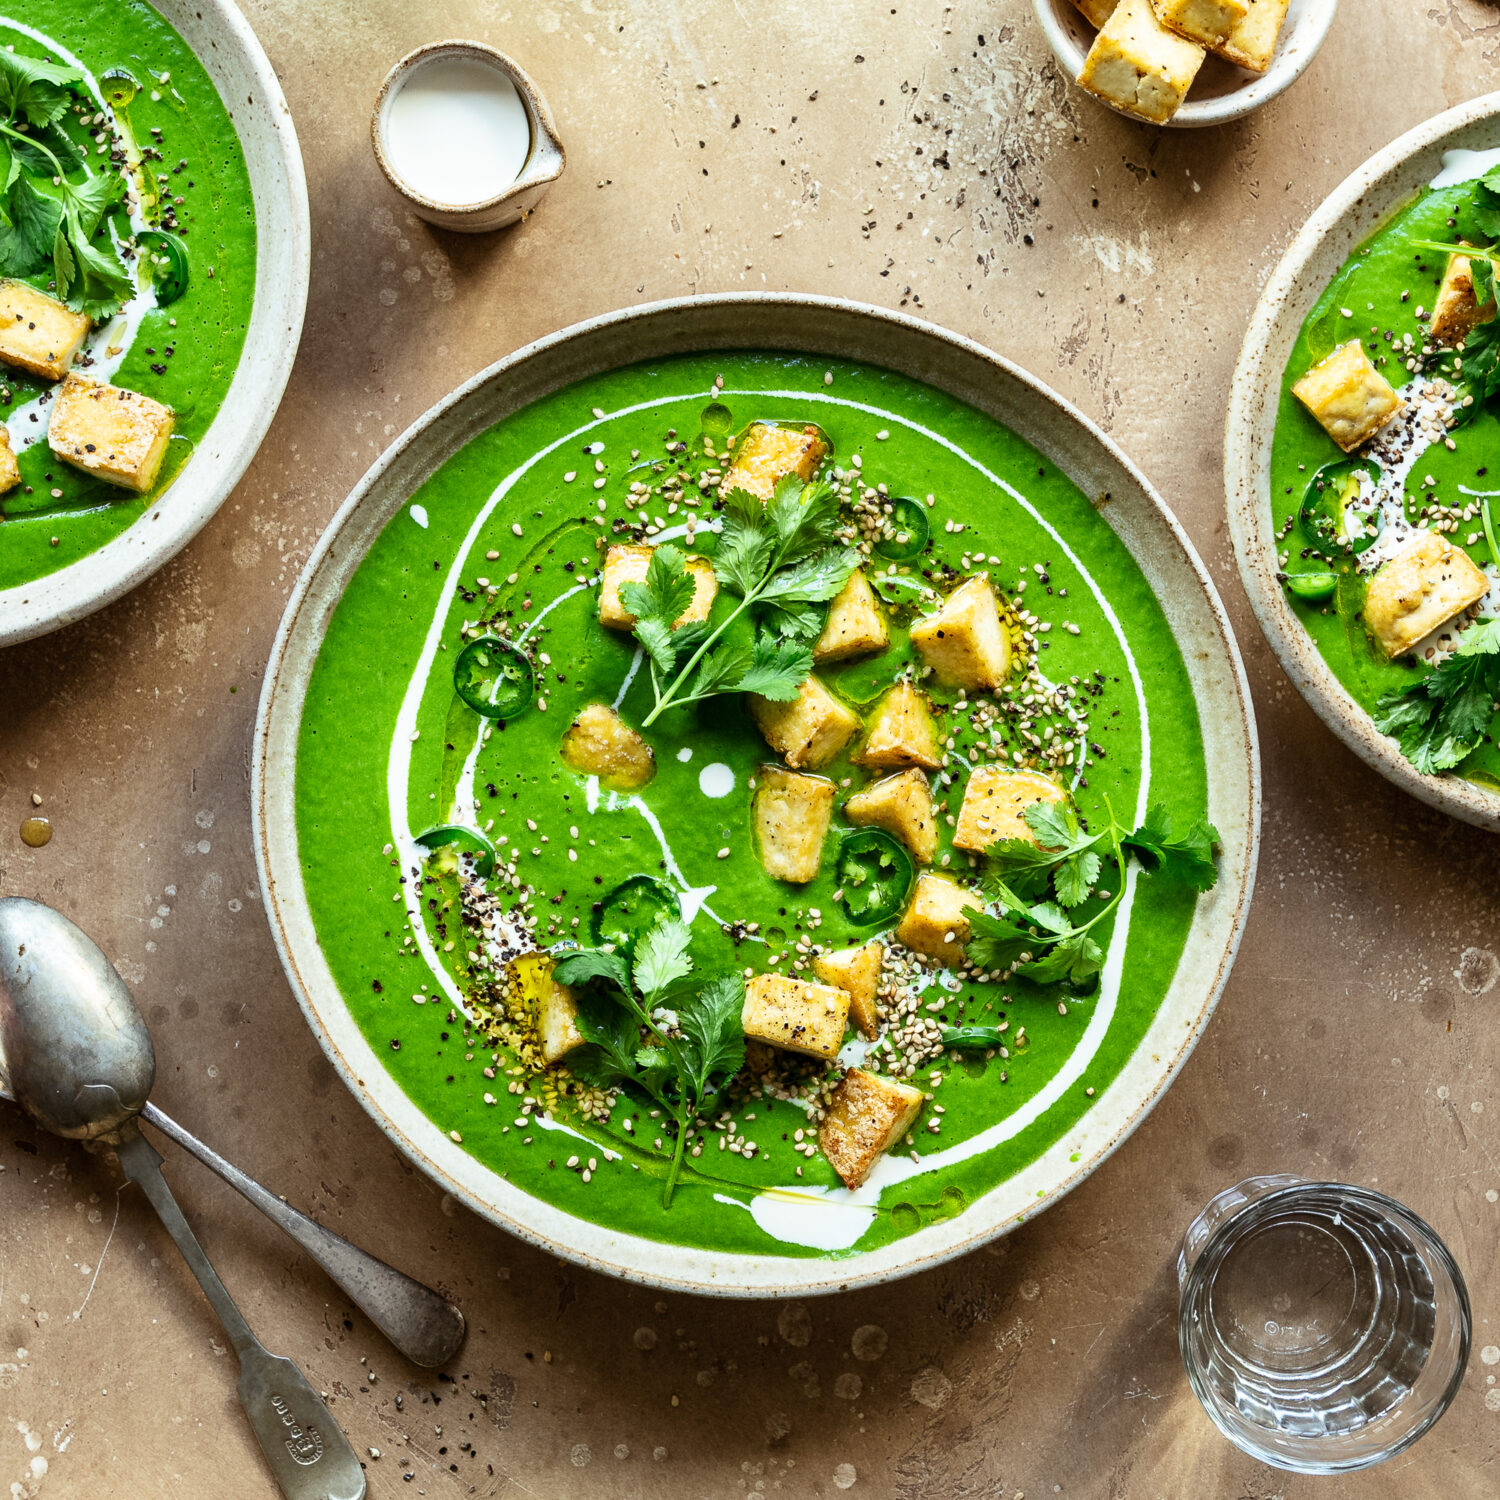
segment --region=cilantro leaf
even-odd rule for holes
[[[648,1005],[654,1004],[675,984],[686,977],[692,971],[692,963],[687,953],[691,938],[690,929],[681,921],[664,915],[638,943],[634,957],[634,981]]]
[[[1494,714],[1494,703],[1500,695],[1500,620],[1481,620],[1464,633],[1456,650],[1421,680],[1406,689],[1382,695],[1377,704],[1375,723],[1378,730],[1396,738],[1408,759],[1425,775],[1453,769],[1480,744]]]
[[[1036,840],[1010,839],[1000,841],[987,851],[994,874],[1002,881],[1009,881],[1031,895],[1039,894],[1050,878],[1059,904],[1067,908],[1082,904],[1097,881],[1102,864],[1097,848],[1104,836],[1084,833],[1075,809],[1069,802],[1036,802],[1024,809],[1023,816]]]
[[[0,109],[10,120],[23,119],[33,127],[45,126],[58,119],[66,112],[70,101],[68,87],[82,82],[81,75],[74,69],[0,48]]]
[[[1085,988],[1096,979],[1103,967],[1104,953],[1098,943],[1084,930],[1058,940],[1044,955],[1023,967],[1021,974],[1035,984],[1067,982],[1076,989]]]
[[[828,548],[804,556],[770,577],[758,594],[759,598],[769,602],[792,604],[827,601],[833,598],[843,587],[858,561],[858,554],[851,550]]]
[[[598,949],[574,949],[559,954],[554,958],[553,978],[559,983],[573,987],[583,986],[596,979],[606,980],[623,991],[628,991],[630,984],[630,967],[624,956],[618,953],[608,953]]]
[[[759,636],[754,643],[750,661],[736,686],[738,690],[755,694],[773,701],[787,702],[796,698],[802,684],[812,672],[813,656],[811,648],[802,642]]]
[[[1487,256],[1476,256],[1471,258],[1471,278],[1474,298],[1477,305],[1482,307],[1495,299],[1495,275],[1494,262]]]
[[[1040,945],[1038,939],[1023,926],[1015,914],[1010,912],[998,916],[987,911],[974,911],[969,914],[971,937],[965,949],[973,964],[987,971],[1004,971],[1012,968],[1027,954],[1034,952]]]
[[[1218,873],[1214,857],[1221,840],[1217,830],[1205,820],[1196,819],[1180,832],[1176,830],[1171,814],[1159,803],[1150,807],[1143,826],[1121,840],[1122,846],[1134,854],[1144,869],[1152,873],[1164,873],[1179,879],[1200,891],[1207,891],[1217,883]]]
[[[821,634],[826,624],[827,612],[818,608],[815,603],[784,605],[778,604],[769,606],[760,617],[760,622],[766,630],[783,637],[802,640],[816,640]]]
[[[692,604],[695,594],[695,583],[687,568],[685,553],[665,542],[653,549],[644,581],[627,581],[620,588],[621,603],[636,617],[634,629],[637,637],[662,672],[669,673],[675,669],[677,655],[673,640],[673,624]]]
[[[8,195],[8,223],[0,227],[0,274],[13,276],[29,275],[42,268],[52,255],[63,213],[61,204],[53,198],[38,193],[28,177],[20,176],[13,182]]]
[[[745,1053],[745,1038],[741,1022],[744,1000],[744,981],[739,973],[730,973],[713,980],[700,991],[695,999],[679,1009],[679,1026],[690,1047],[695,1087],[700,1100],[707,1094],[712,1077],[728,1078],[737,1073],[743,1064]]]
[[[783,476],[765,510],[770,529],[775,539],[774,554],[776,568],[784,567],[824,548],[835,539],[838,521],[838,495],[833,486],[823,483],[807,485],[796,473]]]
[[[1491,239],[1500,238],[1500,172],[1493,168],[1473,185],[1470,196],[1470,214],[1476,227]]]
[[[1085,848],[1071,855],[1059,864],[1053,878],[1054,887],[1058,901],[1062,906],[1071,908],[1079,905],[1085,901],[1098,880],[1102,864],[1100,855],[1093,848]]]
[[[763,503],[755,496],[743,490],[733,490],[726,496],[719,542],[714,561],[716,576],[725,587],[744,597],[750,595],[763,579],[772,557],[773,539],[770,533]]]

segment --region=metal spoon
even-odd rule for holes
[[[14,1099],[41,1125],[60,1136],[113,1145],[129,1177],[140,1183],[199,1280],[241,1358],[240,1396],[283,1491],[297,1500],[355,1500],[364,1493],[364,1479],[352,1450],[296,1366],[268,1354],[253,1336],[193,1236],[160,1173],[160,1157],[140,1133],[137,1119],[142,1115],[191,1150],[292,1235],[409,1359],[433,1367],[455,1354],[465,1333],[463,1316],[434,1292],[299,1214],[196,1140],[147,1101],[156,1066],[150,1035],[129,991],[101,951],[74,923],[39,902],[0,897],[0,1096]]]

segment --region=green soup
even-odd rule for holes
[[[139,293],[119,317],[95,329],[74,367],[83,375],[140,392],[173,408],[176,428],[152,491],[138,495],[72,468],[53,457],[45,439],[50,383],[16,370],[1,370],[0,411],[18,455],[22,483],[0,499],[0,590],[44,576],[88,556],[139,520],[183,469],[220,408],[233,378],[247,329],[254,286],[256,242],[251,185],[233,122],[203,66],[169,24],[143,0],[29,0],[24,9],[0,12],[0,45],[78,68],[101,116],[100,93],[130,94],[130,85],[107,75],[129,73],[134,93],[112,113],[143,156],[146,192],[141,203],[142,224],[173,226],[187,252],[187,283],[180,296],[159,306],[154,292]],[[63,123],[68,134],[86,153],[91,170],[100,170],[100,123],[70,110]],[[133,227],[122,210],[112,213],[113,231],[127,238]],[[48,291],[47,275],[25,278]]]
[[[560,759],[561,736],[584,705],[605,702],[638,728],[654,699],[632,635],[599,625],[598,569],[611,542],[670,538],[693,516],[698,550],[711,550],[715,492],[691,486],[676,507],[624,504],[671,442],[697,443],[706,401],[728,406],[736,430],[754,421],[820,424],[845,482],[917,498],[930,520],[929,548],[899,570],[917,581],[985,572],[1004,600],[1036,616],[1034,664],[1077,705],[1088,735],[1050,762],[1085,816],[1139,819],[1150,800],[1186,821],[1205,813],[1206,779],[1197,709],[1172,631],[1140,570],[1088,497],[1014,433],[933,389],[876,367],[751,354],[683,358],[611,372],[545,398],[473,439],[412,496],[371,547],[336,609],[310,683],[298,748],[296,791],[303,874],[321,946],[352,1015],[410,1099],[475,1157],[528,1192],[602,1226],[691,1246],[750,1253],[833,1255],[864,1251],[960,1211],[1062,1138],[1132,1056],[1171,983],[1195,909],[1192,890],[1132,872],[1104,942],[1109,956],[1096,992],[931,973],[913,1000],[916,1017],[1007,1028],[989,1053],[929,1057],[909,1080],[933,1095],[914,1132],[851,1197],[817,1150],[807,1110],[746,1073],[704,1136],[668,1209],[659,1192],[671,1144],[645,1098],[626,1091],[602,1120],[553,1079],[521,1068],[493,1019],[471,1005],[473,929],[462,922],[456,884],[422,861],[410,837],[436,824],[459,822],[484,830],[499,851],[501,899],[532,889],[538,943],[588,942],[597,901],[626,878],[649,873],[683,894],[700,971],[792,969],[814,943],[833,950],[881,935],[848,919],[837,888],[839,811],[815,879],[791,886],[765,874],[752,835],[752,781],[773,757],[738,693],[663,714],[645,733],[656,754],[656,776],[637,793],[610,793]],[[465,626],[502,617],[534,654],[540,704],[492,730],[455,695],[453,673]],[[949,760],[937,775],[937,869],[976,884],[981,873],[952,841],[967,771],[981,739],[956,692],[927,677]],[[818,670],[834,697],[863,717],[909,661],[910,610],[891,609],[889,649]],[[850,748],[818,772],[836,783],[838,803],[880,775],[852,762]],[[1038,723],[1021,759],[1034,760],[1055,737]],[[866,1045],[851,1034],[844,1053],[856,1061]]]
[[[1446,351],[1427,345],[1428,322],[1449,256],[1420,245],[1419,241],[1453,242],[1476,232],[1469,226],[1471,180],[1424,190],[1354,251],[1307,316],[1283,375],[1271,464],[1271,503],[1289,601],[1333,673],[1362,707],[1377,714],[1382,696],[1413,687],[1450,641],[1391,660],[1373,641],[1362,616],[1366,583],[1393,548],[1422,528],[1437,530],[1491,575],[1496,561],[1484,536],[1482,504],[1500,493],[1500,421],[1492,404],[1482,404],[1450,432],[1412,433],[1403,425],[1429,379],[1453,374]],[[1351,456],[1357,460],[1377,457],[1386,475],[1381,535],[1366,553],[1329,562],[1299,516],[1315,474],[1346,456],[1292,392],[1292,387],[1313,364],[1350,339],[1359,339],[1378,370],[1406,401],[1406,411]],[[1455,770],[1482,785],[1500,789],[1500,750],[1490,735]],[[1332,566],[1343,575],[1336,591],[1325,599],[1297,598],[1298,579]],[[1471,158],[1474,178],[1495,164],[1493,154]],[[1468,175],[1465,165],[1444,176]]]

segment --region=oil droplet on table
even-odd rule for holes
[[[23,843],[32,848],[41,848],[51,841],[53,830],[50,821],[43,817],[28,817],[20,824],[20,836]]]

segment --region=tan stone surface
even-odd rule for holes
[[[1216,132],[1157,132],[1108,114],[1057,77],[1026,0],[763,0],[402,4],[387,0],[256,0],[247,10],[284,78],[308,162],[314,221],[313,304],[286,402],[259,460],[214,523],[158,578],[80,626],[0,656],[0,889],[47,898],[93,930],[130,980],[156,1032],[160,1103],[302,1207],[458,1297],[474,1330],[449,1384],[408,1370],[285,1239],[176,1150],[167,1169],[230,1286],[269,1345],[301,1360],[369,1462],[374,1496],[829,1496],[1279,1500],[1464,1497],[1495,1493],[1500,1407],[1495,1260],[1500,1225],[1494,907],[1500,844],[1406,801],[1340,748],[1287,684],[1257,634],[1236,583],[1222,515],[1219,434],[1232,363],[1259,284],[1310,208],[1369,153],[1434,111],[1499,84],[1500,12],[1480,0],[1350,0],[1308,76],[1254,119]],[[435,398],[498,355],[579,317],[653,297],[741,287],[797,288],[910,307],[1014,357],[1098,419],[1150,473],[1198,542],[1240,628],[1266,745],[1266,840],[1258,896],[1237,971],[1208,1037],[1162,1106],[1101,1172],[1058,1208],[982,1254],[895,1287],[804,1305],[707,1303],[626,1287],[551,1261],[440,1199],[336,1083],[284,984],[258,901],[248,815],[248,747],[262,668],[286,594],[322,527],[369,461]],[[1476,1357],[1454,1410],[1420,1447],[1380,1472],[1323,1482],[1273,1474],[1219,1440],[1189,1394],[1175,1354],[1173,1254],[1181,1227],[1211,1193],[1248,1172],[1278,1168],[1378,1184],[1430,1217],[1459,1253],[1475,1293]],[[0,1109],[0,1496],[269,1497],[273,1493],[233,1397],[234,1362],[179,1259],[112,1163],[36,1135],[13,1108]],[[480,36],[521,58],[547,90],[569,147],[569,174],[522,231],[474,241],[436,235],[402,212],[371,160],[365,115],[380,75],[410,45],[444,34]],[[58,834],[33,853],[15,835],[35,791]]]

